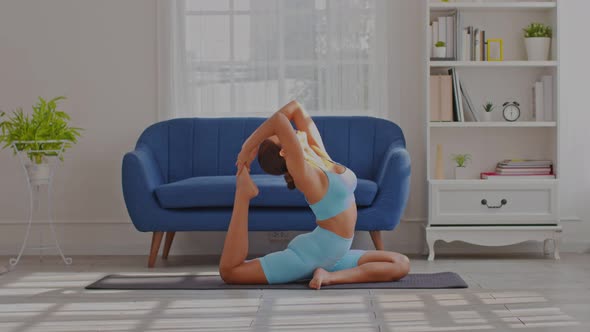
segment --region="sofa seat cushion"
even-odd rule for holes
[[[155,192],[161,207],[170,209],[179,208],[212,207],[233,207],[235,191],[235,176],[208,176],[194,177],[171,183],[162,185],[156,188]],[[297,190],[289,190],[282,176],[264,175],[252,175],[253,180],[259,188],[259,195],[251,201],[250,207],[304,207],[308,206],[302,193]],[[358,184],[355,193],[356,201],[358,206],[370,206],[375,198],[378,188],[375,182],[363,179],[358,179]]]

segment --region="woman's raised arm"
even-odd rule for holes
[[[312,118],[297,101],[292,101],[279,111],[282,112],[286,115],[289,120],[294,122],[296,128],[301,131],[306,133],[308,142],[310,146],[319,148],[321,150],[314,149],[316,153],[320,152],[329,158],[318,129]]]
[[[303,150],[300,144],[288,118],[281,110],[276,112],[254,131],[246,141],[242,144],[242,150],[238,156],[236,164],[238,167],[238,173],[244,165],[248,167],[255,157],[259,146],[265,139],[274,135],[278,137],[283,149],[285,153],[285,158],[289,172],[295,180],[300,179],[305,176],[306,165]]]

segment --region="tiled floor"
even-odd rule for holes
[[[198,331],[436,331],[513,330],[552,331],[590,331],[590,255],[563,254],[561,262],[535,256],[494,258],[488,257],[441,258],[429,263],[422,258],[412,259],[413,272],[455,271],[469,283],[469,289],[449,290],[246,290],[208,291],[108,291],[84,290],[84,286],[108,273],[216,273],[215,265],[199,265],[199,257],[171,257],[169,262],[160,262],[156,269],[145,269],[146,258],[137,256],[74,257],[74,265],[67,267],[54,257],[27,257],[12,271],[0,276],[0,331]],[[8,257],[0,257],[0,267],[7,264]]]

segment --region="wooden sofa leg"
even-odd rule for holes
[[[161,242],[164,232],[159,231],[157,232],[153,232],[151,247],[148,263],[148,268],[153,268],[155,265],[156,260],[159,250]]]
[[[164,246],[162,258],[167,260],[171,246],[172,243],[175,235],[175,232],[166,232],[165,244]]]
[[[370,235],[376,249],[377,250],[382,250],[384,249],[381,235],[381,231],[369,231]]]

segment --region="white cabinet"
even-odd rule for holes
[[[426,239],[430,253],[429,260],[434,259],[435,243],[440,240],[448,242],[461,241],[486,246],[503,246],[531,240],[545,242],[545,252],[553,241],[554,258],[559,259],[558,247],[561,231],[558,208],[559,172],[559,140],[561,128],[559,102],[559,1],[529,1],[507,0],[487,2],[444,2],[425,0],[424,39],[426,43],[424,55],[426,158],[429,197]],[[440,17],[453,15],[459,13],[460,28],[472,26],[485,30],[486,38],[503,39],[504,61],[479,61],[444,59],[440,61],[431,58],[429,24]],[[483,104],[491,100],[497,107],[489,122],[431,122],[431,106],[430,75],[446,75],[454,68],[464,89],[468,92],[475,112],[481,112]],[[497,161],[516,158],[552,160],[555,179],[497,180],[479,180],[479,173],[494,171]],[[528,61],[525,51],[522,29],[532,22],[539,22],[552,26],[554,32],[551,43],[550,58],[546,61]],[[548,122],[536,117],[532,91],[535,82],[546,76],[553,76],[553,114]],[[469,153],[473,159],[467,171],[468,180],[454,180],[451,155]],[[521,110],[521,117],[515,122],[506,122],[502,115],[502,104],[517,100]],[[442,179],[435,179],[435,162],[438,143],[442,146],[444,167]],[[434,91],[433,98],[439,95]]]

